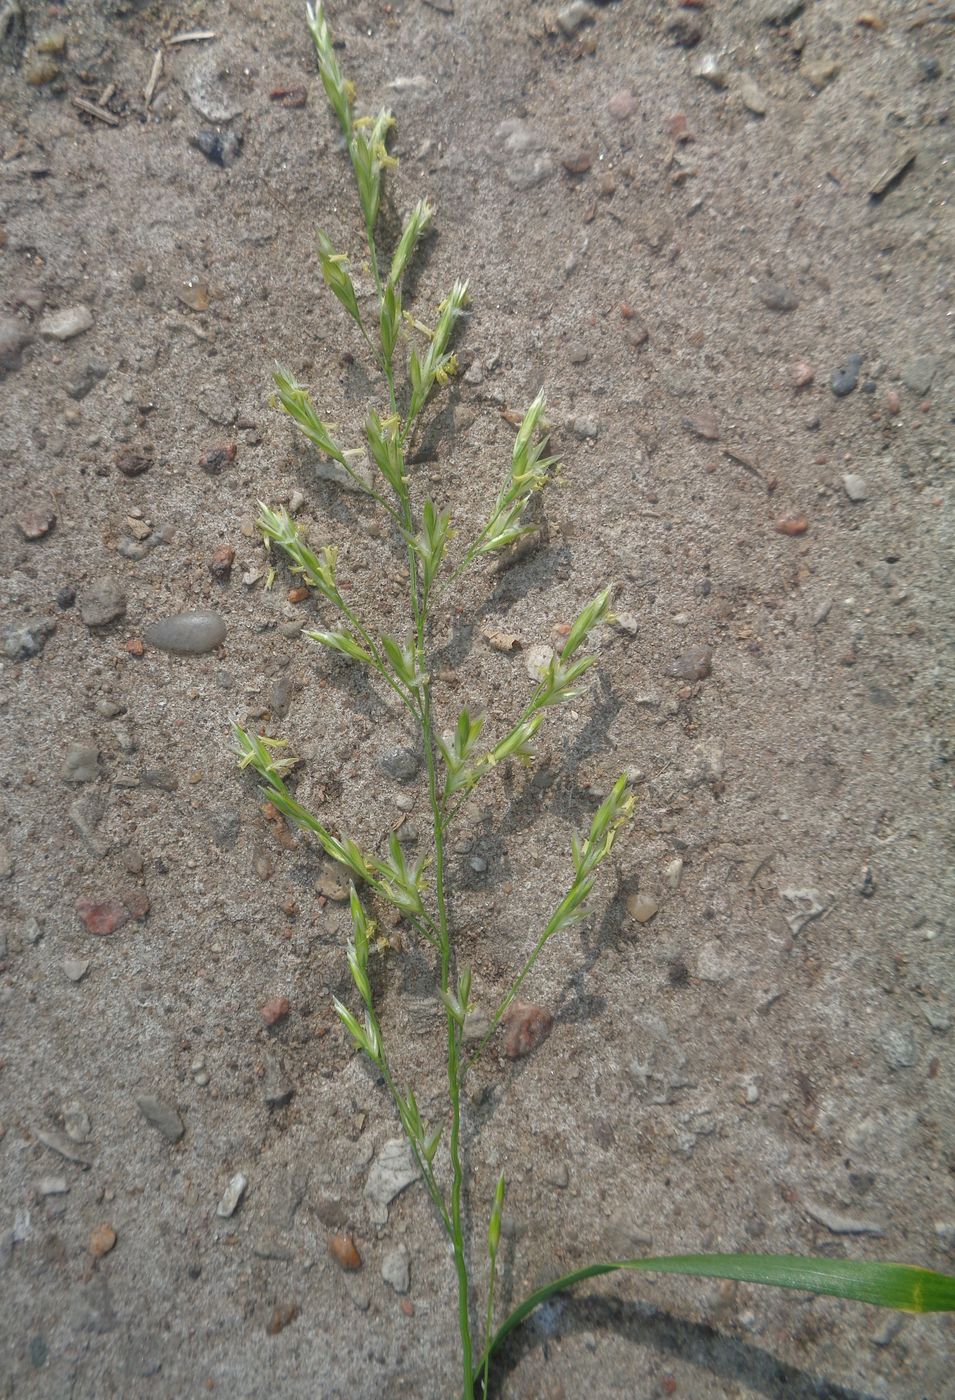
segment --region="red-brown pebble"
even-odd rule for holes
[[[299,603],[305,601],[309,596],[309,589],[303,585],[290,589],[287,596],[289,603]]]
[[[111,935],[130,921],[130,913],[119,900],[108,900],[97,902],[82,897],[76,903],[76,909],[88,932],[98,935]]]
[[[95,1258],[99,1258],[110,1252],[117,1243],[117,1233],[109,1223],[103,1223],[96,1227],[91,1234],[88,1247],[91,1255]]]
[[[506,1032],[504,1047],[506,1055],[512,1059],[522,1058],[533,1052],[549,1035],[553,1022],[553,1015],[544,1008],[537,1005],[515,1001],[504,1017],[503,1022]]]
[[[263,1005],[260,1010],[261,1019],[265,1025],[271,1027],[286,1017],[290,1011],[290,1003],[288,998],[284,996],[278,996],[272,998]]]
[[[217,548],[212,555],[209,566],[211,574],[218,580],[224,580],[229,577],[235,558],[235,549],[227,544]]]
[[[351,1234],[337,1234],[330,1237],[328,1245],[330,1253],[342,1270],[348,1272],[354,1272],[360,1270],[362,1266],[362,1259]]]
[[[900,395],[894,390],[889,390],[886,395],[886,406],[889,412],[894,415],[899,413],[901,405]]]
[[[410,1317],[414,1316],[414,1307],[412,1301],[407,1298],[402,1298],[400,1301],[400,1307],[405,1316]]]
[[[145,644],[140,638],[131,638],[126,642],[125,649],[128,654],[134,657],[141,658],[145,653]]]
[[[199,466],[206,473],[210,475],[217,475],[231,465],[236,456],[237,448],[235,442],[223,442],[212,447],[203,452],[199,459]]]
[[[808,531],[808,522],[805,516],[799,515],[780,518],[775,525],[776,531],[787,536],[800,536]]]
[[[273,1312],[269,1322],[266,1327],[267,1334],[271,1336],[277,1335],[287,1326],[299,1316],[299,1307],[295,1304],[276,1307]]]

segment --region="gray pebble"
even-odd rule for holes
[[[87,397],[94,387],[108,375],[109,369],[108,363],[98,359],[88,361],[76,379],[67,386],[67,392],[74,401],[81,401]]]
[[[233,849],[237,841],[240,829],[241,821],[238,812],[231,810],[224,810],[211,815],[210,823],[212,839],[218,850],[225,851]]]
[[[859,354],[853,354],[848,356],[843,365],[836,368],[830,376],[830,387],[835,397],[845,397],[856,388],[863,360],[863,356]]]
[[[486,872],[488,867],[488,863],[486,859],[479,855],[473,855],[468,862],[470,868],[474,873],[481,874]]]
[[[758,293],[760,301],[769,309],[784,312],[791,312],[799,306],[799,298],[797,294],[783,284],[772,280],[765,280],[758,285]]]
[[[897,1070],[914,1067],[918,1061],[918,1050],[914,1033],[910,1027],[888,1023],[882,1029],[879,1039],[879,1046],[890,1069]]]
[[[528,190],[540,184],[554,172],[554,163],[547,151],[545,139],[525,121],[517,117],[503,121],[496,129],[494,135],[499,144],[499,152],[502,159],[506,161],[506,179],[511,186],[519,190]]]
[[[384,1256],[381,1272],[383,1280],[399,1295],[407,1294],[410,1287],[410,1256],[406,1246],[400,1245]]]
[[[63,781],[76,784],[94,781],[99,775],[98,765],[99,753],[95,747],[84,745],[73,745],[68,750],[63,763],[60,776]]]
[[[597,419],[591,416],[580,416],[575,418],[572,425],[574,434],[582,440],[595,440],[599,433],[599,425]]]
[[[570,37],[583,25],[593,21],[593,12],[590,5],[581,0],[571,0],[571,3],[564,6],[556,13],[556,22],[565,36]]]
[[[932,1003],[924,1003],[922,1007],[923,1015],[933,1030],[941,1034],[945,1033],[951,1028],[952,1018],[947,1009]]]
[[[856,474],[849,473],[842,476],[842,482],[847,498],[853,502],[863,502],[867,497],[867,491],[864,479]]]
[[[241,153],[243,138],[240,132],[230,129],[223,131],[203,127],[197,134],[194,145],[213,163],[228,169],[233,165]]]
[[[226,631],[225,623],[219,615],[210,611],[201,610],[185,612],[152,624],[142,634],[147,644],[168,652],[183,654],[205,654],[225,641]]]
[[[408,748],[397,748],[381,758],[381,766],[387,774],[395,780],[401,782],[412,782],[417,775],[419,767],[419,759],[416,753]]]
[[[902,379],[906,386],[914,392],[924,394],[928,392],[937,369],[938,361],[935,356],[925,355],[917,358],[907,364],[902,373]]]
[[[230,1181],[223,1194],[216,1211],[218,1217],[227,1219],[233,1216],[241,1201],[248,1184],[247,1178],[239,1172]]]
[[[721,89],[726,88],[728,80],[726,70],[718,55],[714,53],[704,53],[694,69],[694,75],[706,81],[716,88]]]
[[[196,405],[205,418],[221,426],[230,426],[237,418],[237,411],[233,405],[231,394],[219,381],[203,387],[197,396]]]
[[[18,624],[11,624],[3,628],[2,637],[3,654],[10,660],[21,661],[35,657],[41,653],[47,641],[55,630],[55,622],[41,618]]]
[[[65,341],[73,338],[90,329],[94,323],[92,314],[87,306],[79,305],[51,313],[42,319],[39,325],[40,334],[45,338]]]
[[[265,1072],[263,1088],[266,1106],[270,1109],[285,1107],[291,1100],[294,1094],[294,1089],[287,1076],[282,1061],[276,1056],[264,1050],[262,1056]]]
[[[835,1234],[869,1235],[878,1237],[884,1235],[884,1228],[877,1223],[856,1219],[831,1210],[823,1204],[806,1201],[803,1208],[810,1217],[823,1225],[831,1232]]]
[[[175,792],[178,787],[178,776],[172,768],[159,767],[146,769],[141,777],[145,786],[168,792]]]
[[[585,364],[590,357],[590,352],[586,345],[579,341],[572,341],[568,347],[568,358],[571,364],[578,365]]]
[[[706,647],[693,647],[686,651],[667,668],[666,674],[675,678],[688,681],[698,681],[706,678],[711,674],[713,649]]]
[[[32,336],[26,326],[13,317],[1,317],[0,322],[0,372],[12,371],[19,368],[23,349],[31,342]]]
[[[80,597],[80,614],[85,624],[91,628],[105,626],[123,616],[126,610],[127,599],[124,588],[118,580],[108,577],[97,581]]]
[[[69,980],[75,983],[81,981],[88,971],[91,963],[91,959],[81,959],[65,958],[62,964],[64,973]]]
[[[294,688],[294,678],[290,676],[281,676],[272,686],[269,698],[269,708],[276,717],[284,717],[288,713]]]
[[[185,1133],[185,1126],[177,1111],[154,1095],[142,1095],[136,1097],[136,1103],[147,1122],[154,1127],[171,1143],[179,1141]]]

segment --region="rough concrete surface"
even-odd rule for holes
[[[555,6],[487,0],[361,0],[331,7],[339,59],[367,111],[387,103],[399,117],[382,240],[424,194],[437,217],[411,280],[414,311],[426,321],[456,275],[472,280],[457,381],[438,396],[417,442],[416,482],[453,510],[459,545],[479,527],[509,459],[514,418],[544,386],[563,472],[542,500],[542,543],[507,570],[476,569],[437,608],[432,635],[440,722],[480,705],[497,736],[529,695],[528,654],[609,580],[621,623],[603,632],[588,690],[541,730],[535,767],[494,775],[454,832],[454,914],[479,1005],[491,1006],[568,882],[570,841],[618,772],[630,771],[640,800],[585,926],[551,945],[521,993],[554,1016],[549,1035],[522,1059],[495,1048],[469,1082],[466,1139],[475,1278],[483,1288],[486,1217],[499,1171],[509,1178],[500,1308],[546,1277],[602,1255],[711,1249],[810,1252],[955,1267],[950,758],[952,313],[951,114],[954,13],[942,0],[722,0]],[[0,6],[2,603],[0,908],[3,914],[0,1187],[1,1394],[19,1397],[452,1397],[459,1392],[453,1270],[420,1183],[383,1202],[397,1127],[382,1086],[348,1048],[330,999],[350,996],[341,890],[313,844],[272,819],[231,753],[231,720],[288,737],[304,761],[294,786],[334,828],[376,849],[399,818],[426,837],[423,778],[385,759],[414,742],[395,703],[297,633],[331,621],[318,600],[286,601],[295,580],[281,567],[274,589],[252,525],[257,499],[294,508],[316,543],[337,543],[350,594],[383,629],[400,629],[402,548],[360,498],[323,477],[268,399],[274,361],[289,365],[350,443],[378,389],[371,363],[317,273],[315,228],[349,253],[363,300],[371,294],[355,198],[297,3],[14,2]],[[937,1397],[951,1393],[952,1324],[733,1285],[627,1279],[589,1285],[525,1326],[498,1372],[501,1397]],[[442,1030],[426,951],[388,927],[400,947],[375,962],[376,990],[398,1071],[435,1121],[444,1113]]]

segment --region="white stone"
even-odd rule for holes
[[[398,1294],[402,1295],[408,1293],[410,1286],[410,1256],[406,1246],[400,1245],[388,1253],[383,1260],[381,1272],[383,1280]]]
[[[230,1218],[235,1212],[242,1199],[248,1184],[247,1178],[239,1172],[230,1181],[221,1199],[216,1212],[220,1218]]]
[[[60,341],[67,341],[89,330],[94,325],[94,319],[90,310],[84,304],[51,313],[41,320],[39,328],[42,336]]]

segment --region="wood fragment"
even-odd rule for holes
[[[108,103],[116,91],[116,84],[110,83],[101,92],[97,100],[97,105],[104,108],[108,106]]]
[[[214,39],[218,37],[217,31],[206,30],[197,30],[193,31],[187,31],[178,33],[168,40],[168,46],[180,45],[188,43],[205,41]]]
[[[85,113],[92,116],[108,125],[115,127],[120,125],[120,119],[109,111],[88,100],[74,95],[71,100],[74,106]]]
[[[155,52],[149,78],[143,92],[143,96],[146,107],[149,107],[154,96],[159,79],[162,75],[163,63],[163,52],[161,48]]]
[[[912,146],[908,146],[901,149],[871,185],[869,191],[870,202],[875,203],[880,201],[892,189],[898,184],[915,162],[917,153],[916,148]]]

